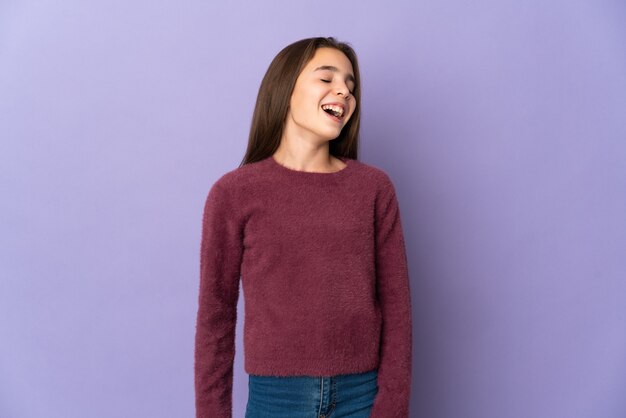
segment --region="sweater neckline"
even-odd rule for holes
[[[282,173],[290,176],[302,178],[338,178],[347,174],[351,169],[353,165],[353,160],[349,158],[341,156],[335,156],[347,164],[342,169],[334,172],[314,172],[298,170],[286,167],[274,159],[273,155],[270,155],[267,159],[269,160],[269,164]]]

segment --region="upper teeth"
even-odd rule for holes
[[[331,105],[324,105],[323,104],[322,109],[329,109],[336,113],[337,115],[337,116],[341,117],[343,114],[343,108],[337,106]]]

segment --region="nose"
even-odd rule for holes
[[[345,83],[340,83],[336,90],[337,94],[343,95],[343,97],[347,97],[349,94],[349,90],[346,85]]]

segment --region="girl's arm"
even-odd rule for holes
[[[195,373],[196,418],[232,417],[232,391],[235,344],[236,309],[238,300],[241,258],[243,250],[242,239],[242,228],[236,209],[223,185],[218,181],[212,186],[206,201],[203,217],[200,262],[199,304],[197,314],[194,367]]]
[[[394,187],[387,175],[385,184],[376,201],[376,259],[377,293],[382,315],[382,330],[378,376],[378,390],[370,418],[408,418],[411,382],[412,356],[412,316],[407,261],[398,203]]]

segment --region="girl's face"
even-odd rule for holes
[[[318,139],[327,141],[337,138],[355,110],[356,102],[351,93],[355,87],[353,68],[350,61],[344,53],[334,48],[325,47],[317,49],[313,57],[304,68],[298,77],[290,101],[290,106],[286,120],[285,131],[298,137]],[[333,105],[330,110],[327,105]]]

